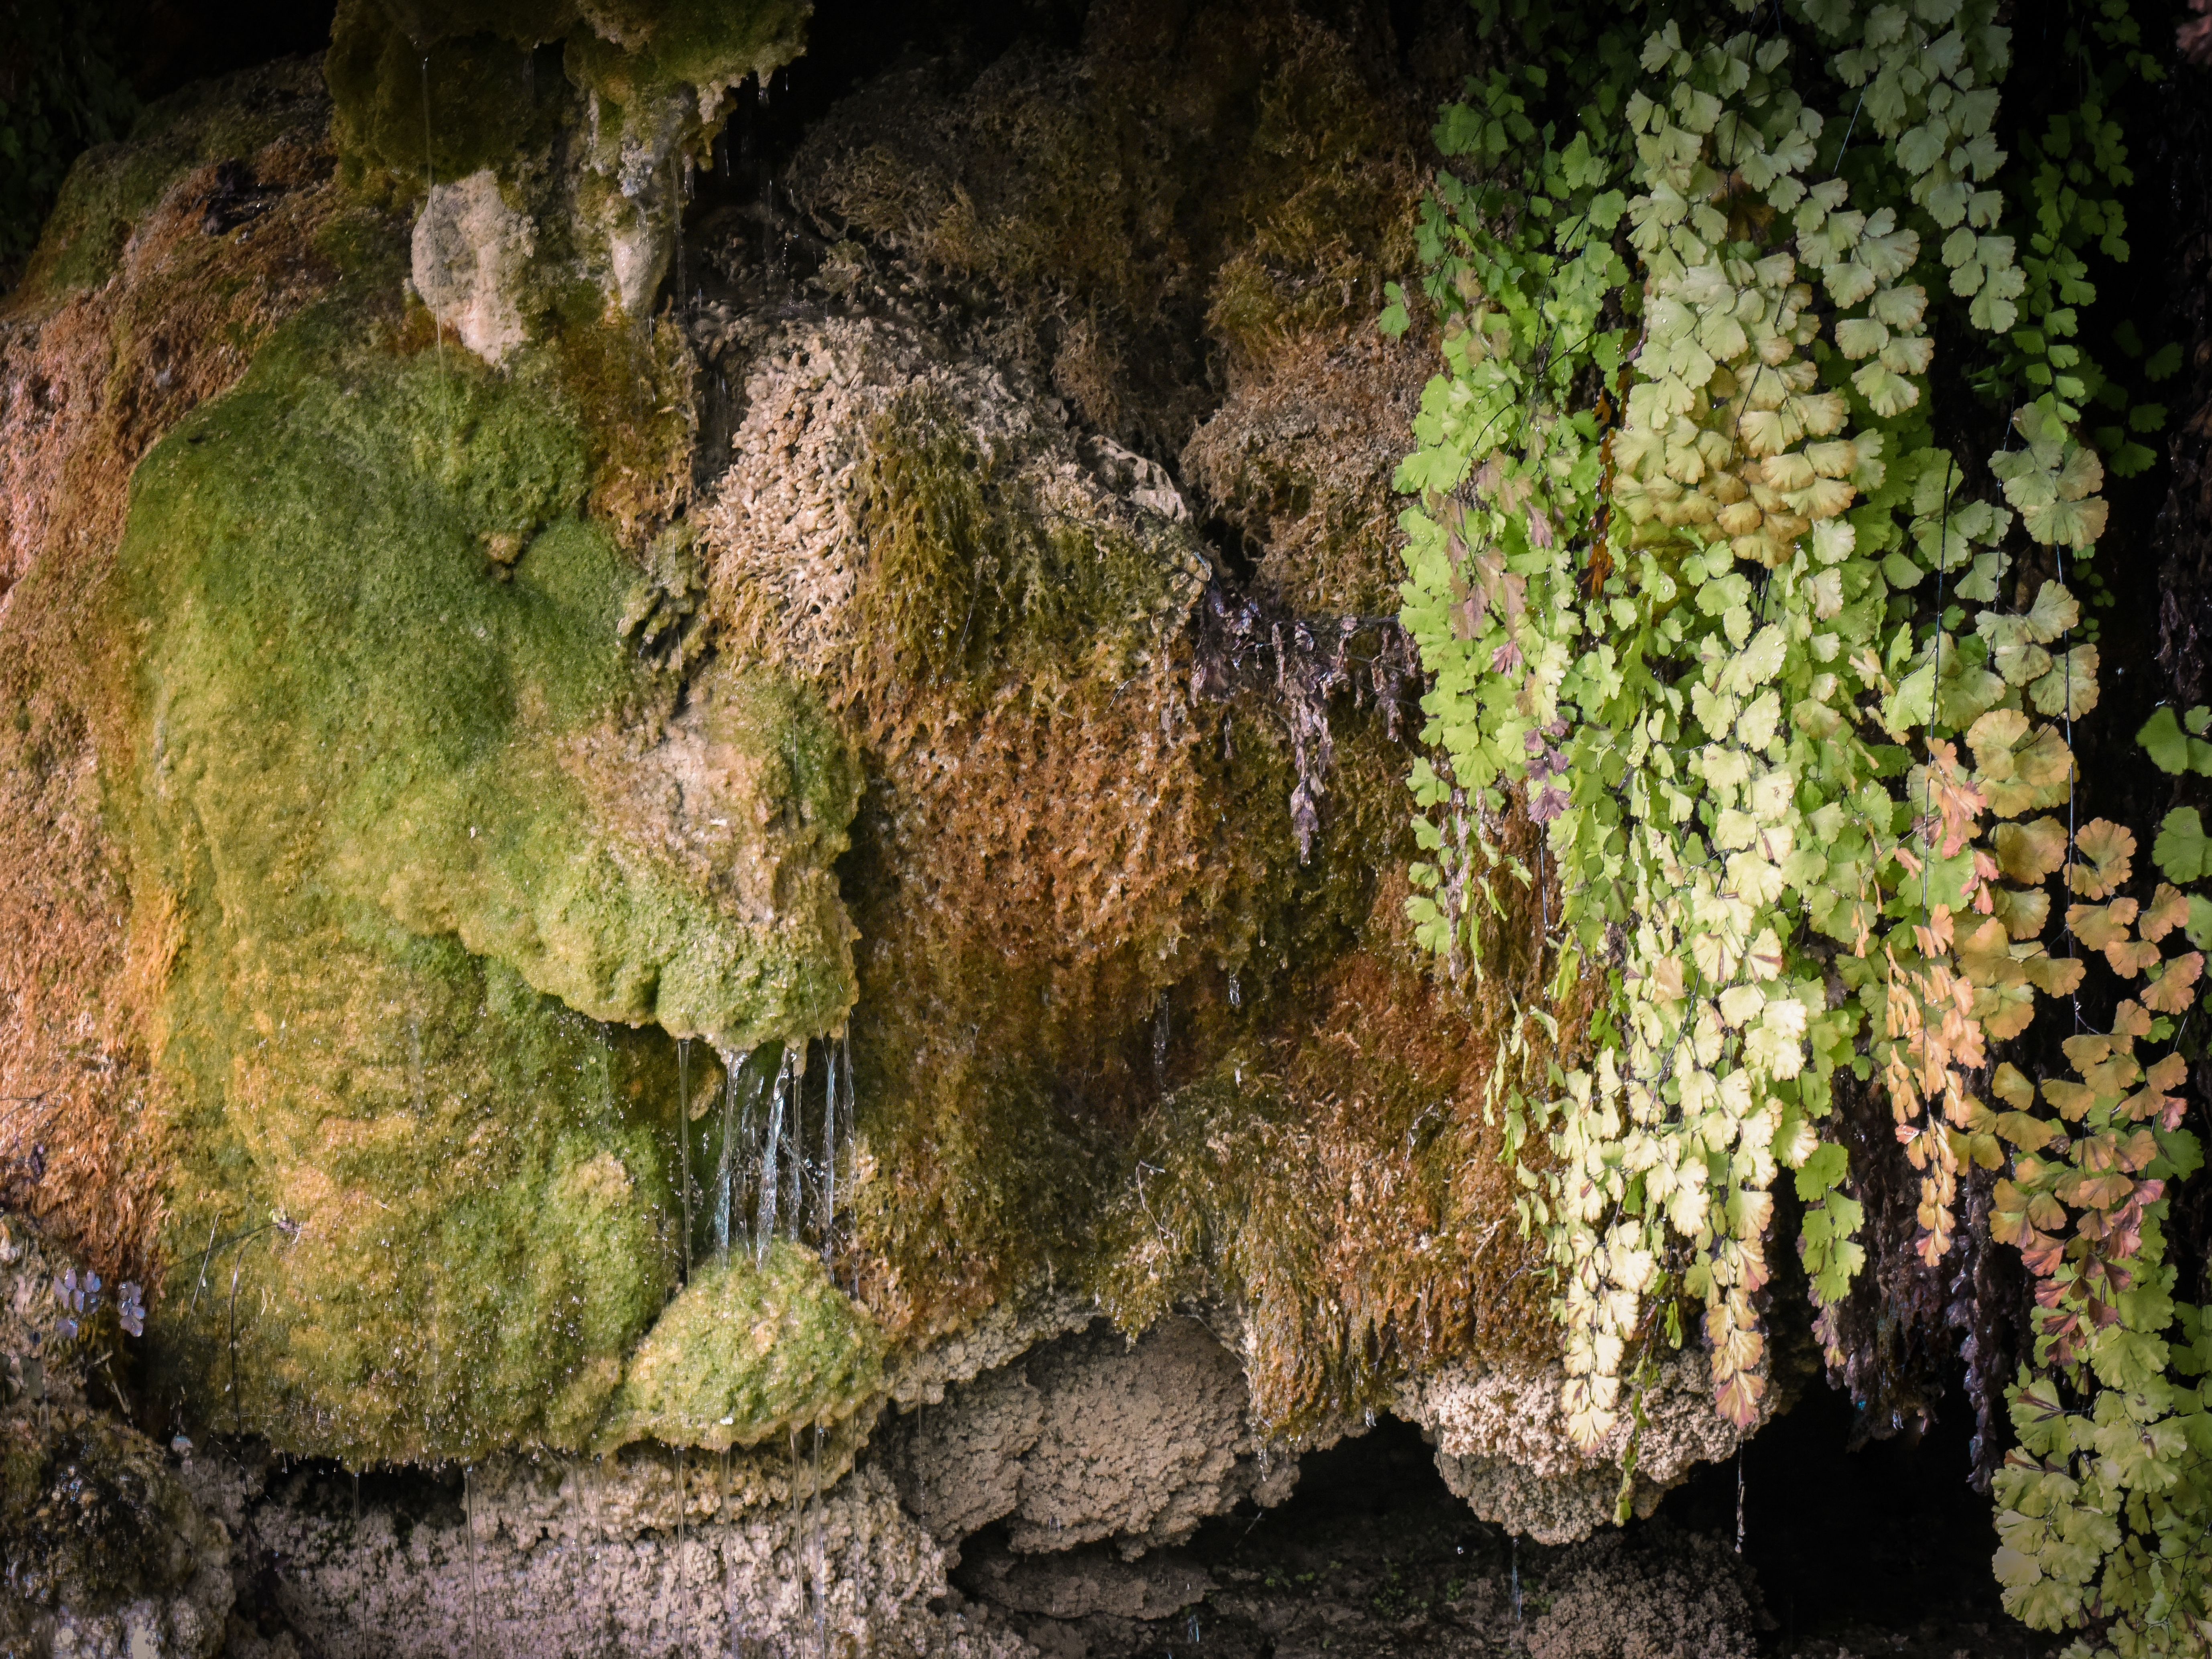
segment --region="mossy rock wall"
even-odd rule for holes
[[[138,1231],[159,1267],[150,1348],[182,1421],[361,1463],[655,1438],[715,1448],[818,1425],[857,1439],[899,1358],[1044,1285],[1094,1297],[1133,1334],[1176,1306],[1230,1309],[1261,1419],[1297,1436],[1389,1399],[1403,1377],[1481,1350],[1543,1348],[1538,1278],[1510,1221],[1492,1106],[1506,995],[1440,990],[1401,927],[1412,683],[1361,670],[1301,704],[1285,686],[1297,639],[1365,640],[1389,604],[1389,449],[1416,356],[1374,344],[1364,319],[1407,238],[1421,102],[1360,25],[1293,7],[1101,8],[1079,51],[1022,47],[988,70],[901,70],[833,111],[752,215],[792,257],[744,261],[695,216],[685,303],[652,315],[675,244],[678,173],[711,134],[732,76],[795,49],[800,8],[465,7],[431,27],[385,0],[346,0],[330,59],[337,153],[316,136],[315,281],[239,332],[241,380],[204,376],[122,462],[97,562],[36,552],[6,629],[64,616],[95,649],[70,705],[117,915],[78,977],[115,992],[111,1043],[142,1083],[141,1133],[105,1156],[145,1194]],[[680,1184],[720,1151],[692,1085],[835,1036],[855,1084],[838,1220],[793,1248],[720,1261]],[[88,161],[39,303],[75,328],[94,299],[194,316],[234,269],[100,264],[102,191],[184,232],[227,185],[162,158]],[[465,349],[411,222],[467,199],[435,253],[456,294],[499,288],[497,364]],[[467,225],[498,221],[501,244],[476,264]]]
[[[578,509],[585,490],[585,438],[542,363],[496,377],[458,351],[393,356],[336,311],[311,313],[265,350],[238,389],[191,415],[139,468],[120,559],[125,605],[147,643],[137,672],[136,877],[141,927],[164,929],[169,975],[155,1044],[184,1103],[163,1321],[197,1394],[285,1444],[357,1458],[464,1455],[521,1440],[580,1444],[671,1284],[672,1034],[739,1050],[829,1030],[852,1000],[848,924],[831,876],[858,781],[841,740],[805,697],[757,676],[723,675],[683,688],[623,623],[651,609],[650,583]]]

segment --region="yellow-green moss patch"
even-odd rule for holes
[[[715,1450],[762,1443],[799,1428],[830,1425],[849,1415],[879,1390],[884,1343],[873,1321],[833,1283],[821,1260],[795,1246],[778,1240],[759,1266],[744,1252],[702,1270],[668,1307],[631,1360],[596,1443],[605,1451],[641,1438]]]

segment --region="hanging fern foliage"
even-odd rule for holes
[[[1863,1178],[1837,1116],[1841,1086],[1879,1099],[1918,1186],[1911,1250],[1929,1269],[1986,1243],[2014,1249],[2035,1285],[2032,1346],[2006,1395],[2017,1441],[1995,1480],[2007,1606],[2037,1627],[2086,1629],[2085,1653],[2205,1653],[2212,1641],[2212,1334],[2166,1257],[2172,1193],[2203,1161],[2183,1115],[2186,1035],[2212,931],[2212,847],[2194,809],[2176,808],[2148,850],[2083,794],[2075,751],[2105,675],[2094,615],[2107,475],[2143,471],[2166,411],[2138,393],[2179,361],[2126,325],[2087,330],[2095,262],[2126,259],[2127,147],[2114,112],[2163,72],[2121,0],[2068,15],[2081,97],[2008,151],[1997,121],[2014,44],[1994,0],[1746,3],[1732,31],[1690,7],[1618,8],[1609,26],[1478,7],[1498,65],[1443,112],[1435,137],[1448,161],[1424,210],[1420,291],[1392,290],[1382,326],[1401,333],[1424,308],[1441,324],[1442,356],[1397,482],[1410,498],[1402,616],[1429,675],[1412,920],[1449,977],[1490,972],[1508,883],[1541,891],[1548,988],[1527,987],[1525,1021],[1586,975],[1607,987],[1576,1064],[1498,1077],[1524,1223],[1550,1246],[1572,1433],[1592,1445],[1634,1411],[1639,1382],[1669,1345],[1705,1341],[1721,1413],[1747,1429],[1769,1408],[1765,1293],[1794,1243],[1832,1367],[1847,1367],[1839,1310],[1865,1266]],[[2167,772],[2212,774],[2206,711],[2154,718],[2142,739]],[[2067,1072],[2038,1066],[2030,1031],[2063,1020]],[[1506,851],[1514,817],[1541,827],[1534,866]],[[1795,1241],[1778,1237],[1776,1194],[1787,1182],[1801,1216]],[[1986,413],[1936,420],[1940,384]],[[1996,448],[1960,452],[1958,434],[1992,428]],[[2090,1006],[2113,1009],[2107,1032],[2077,1024]]]

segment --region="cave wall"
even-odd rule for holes
[[[1357,7],[1106,4],[979,51],[955,32],[778,118],[769,95],[805,40],[803,7],[345,2],[327,54],[187,90],[81,162],[0,323],[0,1079],[5,1202],[75,1261],[149,1286],[146,1334],[84,1333],[148,1432],[358,1468],[544,1460],[556,1490],[677,1455],[756,1470],[714,1498],[718,1583],[773,1579],[775,1466],[801,1443],[828,1462],[854,1556],[855,1642],[886,1618],[921,1651],[993,1643],[929,1607],[965,1537],[999,1526],[1013,1553],[1170,1546],[1205,1516],[1288,1492],[1299,1457],[1395,1411],[1428,1427],[1455,1488],[1487,1517],[1567,1540],[1613,1515],[1626,1443],[1577,1461],[1537,1409],[1553,1364],[1546,1291],[1499,1158],[1498,1079],[1546,1056],[1503,1047],[1510,974],[1469,990],[1438,984],[1402,917],[1419,676],[1395,627],[1393,471],[1434,343],[1375,332],[1382,283],[1408,268],[1435,93],[1468,62],[1450,26]],[[328,1535],[263,1482],[254,1525],[339,1575],[315,1591],[421,1645],[448,1639],[389,1547]],[[1692,1365],[1654,1395],[1668,1437],[1628,1487],[1637,1508],[1733,1439],[1668,1414],[1703,1395]],[[199,1454],[197,1502],[251,1532]],[[593,1534],[667,1540],[659,1512]]]

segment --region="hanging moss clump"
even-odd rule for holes
[[[599,1439],[601,1450],[642,1438],[718,1451],[776,1441],[799,1428],[829,1427],[849,1415],[879,1390],[884,1342],[873,1322],[835,1285],[820,1258],[779,1239],[757,1262],[746,1249],[701,1271],[669,1307],[632,1358]]]

